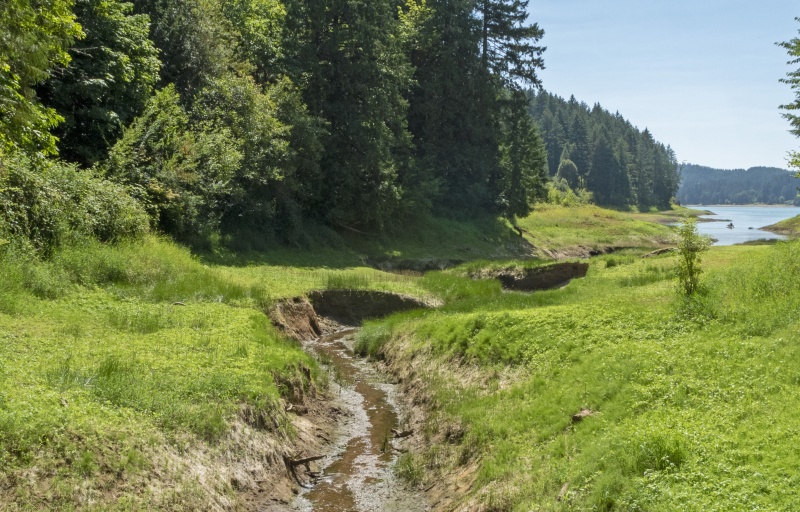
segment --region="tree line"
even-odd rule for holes
[[[636,206],[644,210],[654,207],[667,208],[676,193],[680,179],[676,157],[672,149],[655,140],[649,130],[639,130],[618,113],[612,114],[597,104],[592,107],[571,97],[568,101],[547,91],[529,91],[531,113],[541,130],[546,150],[549,175],[566,182],[572,190],[583,189],[590,191],[598,204],[620,207]]]
[[[545,191],[547,154],[540,134],[528,111],[527,89],[540,87],[537,71],[543,67],[542,29],[528,20],[527,0],[189,0],[50,0],[8,0],[0,9],[0,58],[0,177],[16,176],[14,190],[36,181],[56,165],[60,173],[82,173],[82,181],[111,182],[141,206],[154,228],[188,242],[220,234],[231,239],[247,234],[278,242],[302,243],[307,223],[363,231],[378,231],[401,222],[400,217],[422,213],[465,215],[488,212],[510,218],[527,214]],[[0,229],[13,234],[20,224],[7,221]],[[6,193],[4,205],[25,200],[21,191],[12,199]]]
[[[768,167],[753,167],[749,169],[723,170],[685,163],[681,169],[681,184],[676,197],[681,204],[733,204],[737,205],[750,204],[789,204],[800,205],[800,199],[797,195],[797,181],[794,174],[783,169]]]

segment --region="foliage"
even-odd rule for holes
[[[128,195],[123,187],[79,170],[74,166],[55,161],[47,163],[34,161],[18,152],[6,157],[0,164],[0,239],[6,235],[18,244],[29,245],[39,254],[51,256],[58,247],[90,237],[108,243],[141,236],[147,231],[147,217],[140,205]]]
[[[107,176],[131,188],[131,193],[146,207],[154,225],[164,232],[185,240],[215,229],[219,221],[218,201],[229,192],[230,182],[242,159],[238,141],[232,137],[228,128],[218,128],[202,123],[190,123],[189,117],[180,105],[178,96],[174,88],[169,86],[156,94],[149,102],[144,113],[125,131],[122,138],[111,150],[105,168]]]
[[[0,152],[9,152],[15,149],[22,149],[32,154],[39,153],[49,154],[55,151],[55,139],[48,131],[62,120],[55,110],[45,107],[35,98],[34,86],[48,77],[52,68],[57,65],[66,65],[70,59],[67,49],[74,39],[82,36],[81,28],[71,10],[72,0],[53,0],[46,2],[37,2],[29,0],[7,0],[0,5],[0,56]]]
[[[791,132],[800,138],[800,115],[796,112],[800,111],[800,69],[787,72],[787,77],[781,80],[784,83],[788,84],[795,93],[795,101],[780,107],[785,110],[783,115],[790,123],[792,127]],[[800,37],[796,37],[789,41],[777,43],[786,50],[791,59],[787,64],[794,65],[800,64]],[[800,152],[792,152],[789,156],[789,160],[790,166],[800,170]],[[795,19],[800,22],[800,17]]]
[[[379,0],[366,3],[350,0],[328,4],[304,0],[287,1],[289,27],[294,36],[290,44],[292,76],[305,81],[304,98],[310,112],[317,113],[329,125],[329,132],[323,140],[322,179],[326,183],[327,193],[320,200],[318,214],[332,224],[340,226],[376,228],[386,222],[397,208],[402,191],[398,183],[399,177],[406,167],[411,148],[406,115],[408,106],[404,96],[410,84],[411,70],[403,50],[394,1]]]
[[[722,170],[684,163],[681,167],[681,184],[675,198],[682,204],[781,204],[792,203],[800,206],[800,200],[797,196],[797,184],[794,174],[778,168],[756,167],[748,169]]]
[[[671,148],[654,140],[648,129],[640,131],[618,113],[612,114],[596,103],[592,108],[572,97],[567,101],[544,90],[536,94],[529,92],[531,103],[530,110],[540,129],[546,146],[549,174],[556,175],[566,149],[569,157],[575,164],[579,176],[598,204],[622,207],[633,204],[643,211],[653,207],[667,209],[678,188],[680,178],[677,161]]]
[[[700,254],[708,249],[711,243],[710,239],[706,236],[700,235],[697,229],[697,218],[686,215],[678,229],[677,252],[677,274],[681,293],[688,297],[694,296],[700,289],[699,277],[702,272]]]
[[[160,87],[173,84],[185,105],[190,103],[193,96],[214,79],[223,75],[240,64],[234,57],[236,48],[236,35],[222,13],[222,4],[214,0],[134,0],[135,12],[148,15],[150,19],[150,38],[159,50],[162,63]]]
[[[60,138],[59,151],[63,158],[90,166],[104,159],[108,149],[121,135],[123,128],[142,112],[157,80],[160,66],[157,50],[148,38],[149,20],[146,15],[131,15],[133,5],[116,0],[77,0],[73,10],[86,35],[70,47],[71,61],[64,67],[56,69],[48,80],[37,89],[43,103],[57,111],[66,121],[53,133]]]
[[[222,13],[233,27],[235,36],[238,41],[237,50],[240,60],[248,62],[254,66],[253,76],[260,83],[267,83],[275,80],[280,69],[281,60],[284,54],[283,41],[286,36],[284,32],[286,12],[285,6],[278,0],[227,0],[222,3]]]

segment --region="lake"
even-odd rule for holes
[[[704,215],[699,218],[703,219],[714,220],[714,222],[698,222],[698,229],[701,234],[708,235],[717,240],[713,245],[732,245],[754,240],[767,239],[785,239],[786,237],[769,232],[760,230],[759,228],[771,225],[783,220],[800,214],[800,207],[788,206],[720,206],[692,205],[691,208],[710,211],[716,215]],[[727,228],[728,223],[733,223],[733,229]]]

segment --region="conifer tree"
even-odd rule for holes
[[[786,78],[780,81],[789,85],[795,94],[795,101],[782,106],[785,111],[783,115],[790,123],[792,133],[800,138],[800,68],[799,68],[788,73]],[[793,65],[800,64],[800,37],[796,37],[789,41],[778,44],[786,50],[790,57],[788,64]],[[800,151],[795,151],[790,154],[790,165],[800,172]],[[795,19],[800,22],[800,17]]]

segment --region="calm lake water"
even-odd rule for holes
[[[800,207],[788,206],[718,206],[692,205],[691,208],[710,211],[716,215],[705,215],[700,218],[715,221],[713,222],[698,222],[699,233],[708,235],[717,240],[714,245],[732,245],[753,240],[766,239],[786,239],[782,236],[758,229],[800,214]],[[733,230],[726,227],[728,223],[733,223]]]

